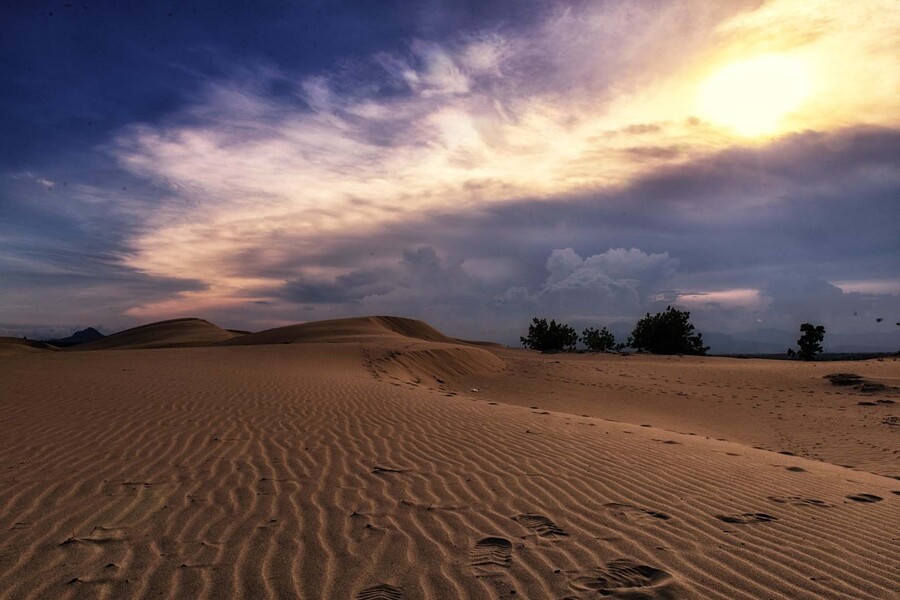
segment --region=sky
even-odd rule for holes
[[[900,347],[900,17],[893,1],[790,0],[591,2],[535,0],[379,2],[5,2],[0,10],[0,335],[55,336],[93,325],[106,333],[157,320],[197,315],[229,328],[254,330],[335,317],[390,314],[423,319],[452,335],[515,343],[533,316],[561,319],[580,328],[605,325],[622,337],[642,315],[674,305],[690,312],[697,329],[716,336],[713,351],[730,351],[729,337],[781,340],[805,321],[826,325],[826,339],[853,339],[872,348]]]

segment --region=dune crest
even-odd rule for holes
[[[237,346],[291,344],[318,344],[349,343],[360,344],[367,367],[375,377],[413,384],[425,383],[439,386],[444,383],[444,379],[469,375],[500,373],[506,366],[505,361],[487,349],[489,343],[464,341],[449,337],[430,325],[420,320],[390,316],[369,316],[319,321],[276,328],[220,342],[219,346]]]
[[[72,351],[119,349],[143,349],[200,346],[210,345],[237,337],[238,334],[222,329],[206,320],[195,318],[181,318],[147,324],[116,333],[96,341],[71,347]]]
[[[38,353],[49,350],[55,350],[56,348],[48,344],[22,338],[0,336],[0,356],[12,356],[16,355]]]
[[[222,345],[247,345],[369,341],[373,338],[403,337],[426,341],[450,343],[464,343],[449,337],[423,321],[393,316],[368,316],[318,321],[281,327],[250,334],[222,342]]]
[[[502,372],[506,367],[505,361],[489,351],[475,347],[432,343],[409,348],[377,351],[366,351],[370,369],[375,376],[410,383],[425,383],[440,386],[448,380],[464,376],[496,374]]]

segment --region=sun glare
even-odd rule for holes
[[[727,65],[711,76],[702,84],[698,98],[698,109],[702,118],[732,130],[740,135],[751,137],[776,133],[785,116],[799,107],[810,94],[811,87],[808,67],[803,60],[797,57],[773,54]]]

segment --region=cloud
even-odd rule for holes
[[[356,303],[381,304],[402,299],[406,302],[437,302],[446,304],[463,295],[469,295],[479,280],[463,270],[460,262],[440,258],[434,248],[426,246],[402,251],[402,259],[392,266],[376,267],[370,270],[355,270],[330,278],[314,277],[302,277],[286,282],[276,295],[292,302],[307,304],[333,304]]]
[[[872,293],[846,292],[827,280],[806,275],[773,277],[761,290],[761,295],[770,302],[769,313],[787,325],[804,322],[823,323],[843,331],[857,331],[864,329],[881,332],[886,328],[877,326],[887,320],[897,320],[895,316],[900,314],[900,293]]]
[[[13,180],[20,180],[25,179],[34,181],[40,185],[50,189],[55,185],[54,181],[45,177],[36,176],[35,174],[30,171],[25,171],[21,172],[10,173],[8,177]]]
[[[324,280],[313,278],[300,278],[286,282],[280,293],[282,297],[292,302],[311,304],[336,304],[361,301],[368,296],[383,294],[391,291],[391,282],[387,280],[394,274],[390,271],[384,270],[380,272],[373,272],[357,271],[337,276],[332,280]]]
[[[436,209],[473,210],[484,205],[540,195],[546,197],[622,183],[657,165],[708,152],[700,145],[679,145],[677,151],[660,143],[659,136],[683,135],[684,125],[640,127],[637,134],[628,133],[633,117],[611,110],[617,100],[609,83],[638,86],[656,68],[661,47],[668,43],[684,49],[689,38],[699,44],[704,29],[678,17],[681,4],[657,12],[611,6],[555,10],[524,30],[469,32],[438,42],[414,39],[403,52],[379,52],[342,70],[299,77],[296,97],[269,94],[273,82],[290,81],[291,74],[270,66],[237,69],[231,78],[212,81],[193,106],[158,123],[136,125],[122,132],[109,149],[126,170],[171,191],[172,198],[145,223],[144,231],[133,239],[129,265],[152,274],[169,276],[186,271],[204,278],[224,296],[238,288],[261,283],[248,276],[235,283],[234,257],[273,235],[305,239],[351,229],[366,230]],[[699,3],[689,8],[704,13],[703,23],[725,19],[728,12],[702,9]],[[678,36],[650,41],[663,29]],[[603,136],[617,130],[629,140]],[[190,246],[189,256],[178,249]]]
[[[494,298],[495,303],[502,306],[519,305],[546,311],[555,311],[582,317],[592,315],[618,319],[639,314],[643,311],[656,287],[674,274],[679,261],[665,253],[649,254],[637,249],[610,249],[603,253],[583,258],[571,248],[553,250],[546,262],[547,278],[535,292],[529,294],[528,289],[520,286],[511,287]]]
[[[695,308],[705,326],[726,329],[774,321],[782,308],[793,319],[824,290],[811,285],[792,292],[777,281],[799,271],[826,282],[889,279],[900,269],[896,240],[899,137],[897,101],[882,92],[894,77],[870,81],[874,70],[894,60],[888,34],[896,18],[880,16],[866,3],[818,3],[812,19],[801,2],[770,2],[715,3],[683,1],[651,6],[632,3],[572,3],[543,8],[521,23],[430,37],[420,32],[403,43],[312,71],[248,59],[240,67],[223,66],[197,86],[192,102],[165,116],[124,127],[102,148],[122,171],[96,163],[97,180],[114,176],[116,185],[70,180],[51,194],[16,188],[13,201],[0,194],[0,204],[28,214],[33,242],[40,222],[55,237],[72,236],[72,245],[12,249],[23,273],[53,272],[62,252],[87,247],[65,270],[121,268],[121,287],[89,298],[141,320],[199,314],[238,326],[268,326],[319,317],[381,312],[419,316],[474,338],[488,328],[504,339],[537,309],[585,319],[625,318],[681,298],[707,298]],[[800,53],[811,65],[840,65],[840,79],[816,71],[835,106],[810,105],[790,117],[774,139],[744,139],[711,124],[696,109],[696,87],[724,64],[756,51]],[[66,182],[59,173],[32,167],[49,181]],[[847,308],[835,297],[833,315]]]

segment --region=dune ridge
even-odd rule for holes
[[[475,347],[447,344],[426,343],[426,344],[405,345],[401,348],[386,348],[368,347],[363,352],[367,366],[375,376],[406,383],[427,383],[443,390],[447,380],[474,375],[486,375],[502,373],[506,367],[505,361],[489,351]]]
[[[19,358],[14,368],[0,362],[0,511],[7,534],[0,539],[0,597],[389,598],[890,598],[900,591],[895,575],[900,562],[896,541],[900,510],[897,481],[828,464],[666,430],[493,402],[485,395],[403,370],[427,370],[448,346],[399,336],[391,341],[240,346],[117,352],[50,353]],[[372,360],[413,352],[379,372]],[[536,405],[549,390],[535,386],[531,396]]]
[[[146,324],[110,335],[95,341],[72,346],[67,350],[76,351],[122,349],[147,349],[210,345],[235,338],[238,334],[220,328],[206,320],[195,318],[179,318]]]
[[[14,337],[0,336],[0,356],[13,356],[27,354],[38,353],[49,350],[56,350],[55,347],[46,343]]]
[[[447,336],[423,321],[401,317],[383,316],[369,316],[327,320],[280,327],[250,334],[222,342],[221,345],[249,345],[369,341],[373,338],[402,337],[426,341],[450,343],[465,343]]]

